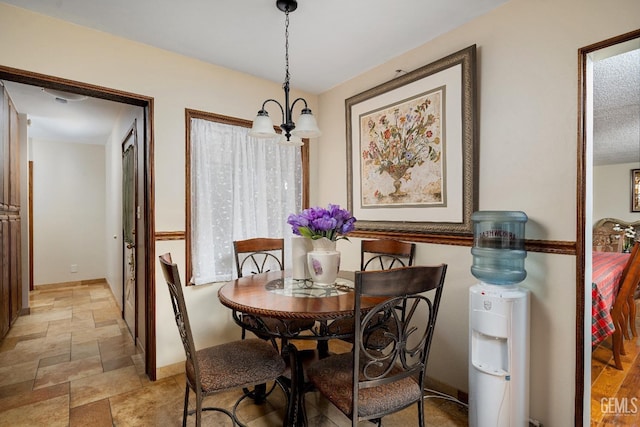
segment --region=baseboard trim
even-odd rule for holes
[[[161,367],[156,369],[156,380],[160,380],[166,378],[176,375],[185,373],[185,361],[180,362]]]
[[[85,286],[95,284],[99,284],[103,283],[108,286],[105,278],[98,278],[94,279],[88,279],[77,281],[64,282],[45,284],[34,285],[34,290],[52,289],[68,287],[79,286]]]
[[[468,405],[468,393],[457,389],[444,383],[434,379],[430,377],[425,377],[425,387],[447,395],[452,397]]]
[[[22,308],[19,314],[19,316],[25,316],[30,315],[30,308],[28,307],[26,308]]]

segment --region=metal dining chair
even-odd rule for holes
[[[252,238],[243,240],[237,240],[233,242],[236,265],[238,277],[243,277],[247,274],[255,274],[284,269],[284,238]],[[281,320],[267,317],[259,317],[242,313],[242,323],[251,326],[251,330],[266,328],[272,331],[280,331],[289,335],[293,333],[310,329],[316,324],[313,320],[293,320],[285,322]],[[260,334],[258,331],[257,336],[264,339],[272,339],[273,334]],[[246,329],[242,328],[242,338],[245,339]],[[286,340],[283,339],[282,346],[286,345]]]
[[[629,338],[628,331],[630,319],[629,306],[631,302],[633,293],[640,284],[640,242],[635,242],[629,259],[622,274],[620,285],[618,292],[611,311],[611,316],[615,326],[615,330],[612,337],[612,349],[615,367],[619,370],[623,370],[621,355],[625,355],[624,342],[625,337]]]
[[[390,239],[381,239],[377,240],[365,240],[361,241],[361,270],[386,270],[399,267],[412,266],[413,264],[415,252],[415,243],[406,242]]]
[[[233,241],[236,266],[238,277],[242,277],[248,274],[256,274],[270,271],[283,270],[285,261],[284,256],[284,239],[280,238],[252,238],[248,239]]]
[[[361,271],[386,270],[413,265],[415,253],[415,243],[406,242],[390,239],[381,239],[377,240],[365,240],[361,241]],[[373,326],[369,332],[367,339],[368,345],[372,348],[376,348],[385,347],[388,341],[382,332],[381,326],[385,323],[387,319],[379,318],[377,326]],[[351,317],[335,320],[330,326],[330,330],[336,332],[343,334],[352,334],[354,330],[354,319]],[[343,340],[352,343],[352,338],[347,338]]]
[[[354,427],[362,420],[369,420],[381,425],[381,420],[384,416],[408,407],[413,404],[418,404],[418,425],[424,427],[424,408],[423,393],[426,367],[444,284],[447,266],[443,264],[438,266],[422,266],[406,267],[384,271],[356,271],[354,308],[355,330],[353,352],[333,355],[312,364],[307,368],[307,376],[317,390],[350,419]],[[386,348],[373,350],[366,345],[367,331],[380,315],[390,318],[395,326],[384,331],[390,339]],[[303,397],[296,385],[301,383],[302,368],[297,357],[295,345],[288,346],[291,357],[292,373],[299,381],[293,381],[292,400],[290,407],[303,404]],[[388,298],[366,313],[361,313],[361,299],[365,296]],[[407,307],[403,316],[398,311],[397,306]]]
[[[233,242],[237,273],[239,278],[248,275],[263,273],[270,271],[283,270],[285,265],[284,252],[284,238],[251,238],[243,240],[237,240]],[[274,346],[279,346],[281,352],[286,346],[289,340],[284,336],[292,336],[300,332],[312,329],[315,324],[315,320],[300,320],[294,319],[286,321],[279,319],[263,316],[258,316],[245,313],[240,313],[241,324],[247,326],[242,328],[242,339],[246,338],[246,329],[250,330],[258,337],[265,340],[270,340]],[[271,394],[274,389],[275,385],[268,390],[264,384],[256,384],[255,388],[244,387],[244,393],[257,401],[261,401]],[[282,378],[282,382],[289,390],[290,386],[290,373],[288,366]],[[276,338],[280,334],[279,345]],[[315,358],[315,355],[310,356],[306,357]],[[263,333],[259,331],[270,331]]]
[[[159,256],[162,269],[168,288],[180,337],[186,354],[185,368],[186,382],[182,426],[186,426],[187,416],[196,413],[196,426],[201,426],[201,411],[216,411],[224,413],[231,418],[234,424],[242,425],[235,414],[240,402],[249,396],[245,393],[234,405],[232,410],[218,407],[203,407],[204,398],[219,392],[274,381],[286,394],[287,390],[282,383],[280,378],[286,367],[285,361],[272,344],[261,339],[245,339],[196,350],[194,342],[177,266],[172,260],[170,253]],[[196,398],[196,410],[188,410],[190,391],[194,391]]]

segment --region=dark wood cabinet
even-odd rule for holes
[[[9,266],[10,262],[9,253],[10,244],[9,243],[9,221],[7,216],[5,215],[0,216],[0,240],[1,244],[0,251],[0,259],[2,263],[2,269],[0,272],[0,336],[4,337],[9,330],[10,322],[10,308],[9,273],[10,269]]]
[[[22,310],[21,212],[20,205],[20,145],[18,119],[18,115],[4,87],[0,85],[0,241],[1,245],[0,252],[1,269],[0,276],[0,338],[5,335]]]

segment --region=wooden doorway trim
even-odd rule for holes
[[[586,196],[587,166],[586,162],[587,144],[586,118],[587,108],[587,58],[592,52],[640,37],[640,29],[578,49],[578,127],[577,132],[578,136],[577,183],[577,225],[576,254],[576,317],[575,334],[576,342],[575,403],[575,413],[574,422],[576,426],[583,426],[585,389],[584,381],[585,359],[584,355],[585,347],[585,272],[585,258],[586,254],[585,241],[585,234],[587,229],[586,220]]]
[[[34,272],[33,259],[33,161],[29,159],[28,164],[28,237],[28,259],[29,291],[34,291],[34,281],[33,276]]]
[[[62,78],[4,66],[0,66],[0,79],[94,97],[136,106],[144,108],[145,121],[144,125],[145,133],[142,141],[144,156],[144,169],[141,176],[144,181],[144,208],[142,214],[145,222],[144,243],[145,299],[145,369],[146,373],[152,381],[156,379],[156,339],[155,320],[156,316],[155,297],[155,243],[154,234],[155,228],[154,173],[153,102],[153,98],[146,96]]]

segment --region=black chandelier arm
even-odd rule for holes
[[[293,101],[290,108],[291,114],[294,110],[294,108],[295,104],[299,101],[301,101],[304,103],[304,107],[303,110],[308,110],[308,107],[307,102],[304,98],[300,97]]]
[[[285,115],[284,109],[283,107],[277,100],[273,99],[268,99],[264,101],[261,108],[261,111],[266,112],[266,111],[265,107],[267,103],[272,102],[276,104],[277,104],[281,111],[282,116],[284,119]]]
[[[292,121],[291,110],[288,105],[288,96],[286,96],[287,106],[283,107],[281,103],[274,99],[268,99],[263,102],[262,107],[258,114],[261,115],[268,115],[268,114],[265,108],[266,104],[270,102],[277,104],[281,111],[283,123],[280,126],[289,142],[291,136],[291,132],[295,127],[295,123]]]
[[[284,123],[280,126],[285,132],[286,137],[288,142],[291,135],[290,131],[291,132],[296,126],[293,120],[293,113],[295,104],[299,101],[301,101],[304,103],[304,107],[302,111],[303,113],[308,112],[312,112],[308,108],[307,103],[305,99],[301,97],[294,100],[290,107],[288,101],[288,91],[286,94],[287,106],[285,112]]]

